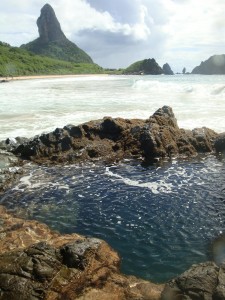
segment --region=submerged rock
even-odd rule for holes
[[[16,218],[8,214],[4,208],[0,205],[0,299],[20,300],[63,299],[84,299],[88,300],[95,299],[102,300],[109,299],[140,299],[159,300],[164,285],[158,285],[130,276],[126,276],[120,273],[119,269],[120,261],[118,254],[103,241],[95,238],[86,238],[76,234],[68,235],[60,235],[59,233],[52,231],[45,225],[35,221],[28,221]]]
[[[97,159],[108,160],[119,160],[123,158],[142,158],[148,161],[155,159],[176,156],[194,156],[201,152],[210,152],[214,150],[214,139],[218,136],[215,132],[207,128],[199,128],[192,130],[185,130],[178,127],[176,119],[171,108],[166,105],[156,111],[148,120],[132,119],[127,119],[106,117],[101,120],[87,122],[78,126],[72,125],[68,125],[63,128],[58,128],[54,131],[47,134],[43,134],[21,144],[12,151],[23,158],[39,162],[75,162],[83,160],[93,160]]]

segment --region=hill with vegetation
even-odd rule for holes
[[[159,75],[164,73],[162,69],[155,60],[154,58],[150,59],[145,59],[134,63],[124,70],[124,74],[143,75]]]
[[[81,63],[93,63],[92,59],[86,52],[81,49],[75,44],[66,38],[66,37],[62,30],[59,22],[52,7],[48,4],[45,4],[41,10],[41,16],[37,19],[37,23],[39,34],[39,38],[27,44],[22,45],[21,47],[36,54],[39,54],[53,58],[72,62]]]
[[[105,72],[101,67],[93,63],[73,63],[33,54],[33,53],[27,51],[27,50],[15,47],[12,47],[8,44],[0,42],[0,77],[18,76],[39,75],[56,75],[79,74],[97,74]]]
[[[225,55],[223,54],[221,55],[214,55],[205,61],[202,61],[200,65],[196,67],[192,70],[192,74],[200,74],[211,75],[225,74]]]

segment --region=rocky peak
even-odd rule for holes
[[[43,42],[47,43],[51,41],[55,41],[59,40],[66,39],[66,38],[63,32],[62,32],[60,24],[57,18],[53,9],[49,4],[45,4],[41,10],[41,14],[37,21],[38,30],[39,32],[40,38]]]

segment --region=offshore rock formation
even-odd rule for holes
[[[26,142],[14,147],[13,152],[22,158],[32,160],[38,162],[76,162],[86,160],[93,160],[100,159],[106,161],[116,161],[125,158],[141,158],[150,161],[160,158],[166,158],[176,156],[195,156],[199,152],[204,153],[213,151],[214,139],[218,136],[214,131],[207,128],[199,128],[192,130],[185,130],[178,127],[175,117],[171,108],[167,106],[158,109],[148,120],[114,118],[106,117],[103,120],[91,121],[78,126],[72,125],[68,125],[61,129],[59,128],[52,132],[38,136]]]
[[[155,60],[154,58],[150,59],[146,59],[134,63],[124,70],[123,74],[134,75],[159,75],[164,73],[162,69]]]
[[[203,74],[207,75],[220,74],[225,74],[225,56],[224,54],[222,55],[216,55],[212,56],[207,60],[203,62],[192,70],[192,74]]]
[[[60,40],[65,40],[66,38],[63,32],[62,32],[60,24],[56,17],[55,13],[52,7],[48,4],[46,4],[41,10],[41,14],[39,18],[37,20],[37,24],[40,38],[41,42],[46,43],[53,41]]]
[[[92,300],[94,299],[103,300],[107,299],[111,300],[124,299],[134,300],[138,299],[159,300],[164,285],[158,285],[130,276],[126,276],[120,273],[119,269],[120,261],[118,254],[103,241],[95,238],[86,238],[76,234],[64,235],[52,231],[45,225],[35,221],[26,221],[9,215],[1,205],[0,208],[0,299],[20,300],[54,300],[59,299],[65,300],[81,299]]]
[[[213,299],[218,300],[225,300],[225,287],[224,283],[225,275],[225,265],[219,266],[212,262],[207,262],[198,265],[194,265],[188,270],[176,278],[167,283],[164,290],[162,294],[162,300],[174,300],[178,299],[193,300],[191,299],[200,300],[209,300]]]
[[[174,73],[171,68],[169,64],[167,63],[163,65],[163,73],[166,75],[174,75]]]
[[[40,54],[54,58],[73,62],[84,63],[93,63],[92,59],[82,50],[73,43],[67,39],[62,30],[59,22],[52,7],[47,3],[41,10],[41,14],[37,21],[37,23],[39,34],[39,38],[27,44],[20,46],[23,48],[36,54]]]

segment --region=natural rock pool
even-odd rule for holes
[[[225,159],[208,156],[203,158],[186,161],[173,160],[160,164],[146,166],[134,161],[124,161],[116,165],[104,165],[100,163],[90,163],[79,165],[56,166],[51,167],[29,164],[25,165],[25,173],[18,184],[6,192],[0,199],[0,203],[6,206],[8,210],[26,218],[36,219],[63,233],[70,233],[75,232],[104,239],[119,252],[122,258],[122,272],[131,274],[157,282],[163,282],[181,273],[193,264],[205,261],[210,258],[210,245],[214,239],[225,231]]]

